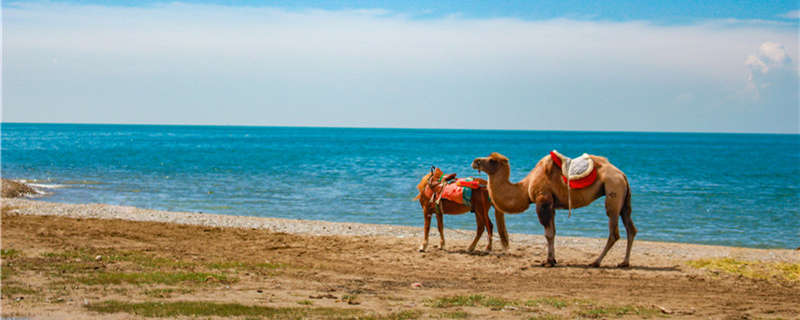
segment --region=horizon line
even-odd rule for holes
[[[164,123],[127,123],[109,122],[105,123],[97,122],[30,122],[0,121],[0,125],[11,124],[56,125],[108,125],[131,126],[172,126],[217,127],[245,127],[268,128],[318,128],[363,129],[402,130],[425,130],[458,131],[506,131],[529,132],[545,132],[596,133],[669,133],[692,134],[710,134],[753,135],[800,135],[800,132],[737,132],[715,131],[650,131],[628,130],[581,130],[559,129],[513,129],[491,128],[475,129],[477,128],[438,128],[416,127],[390,127],[370,126],[304,125],[268,125],[226,124],[186,124]]]

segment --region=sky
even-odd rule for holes
[[[798,31],[800,12],[797,1],[715,1],[708,3],[685,1],[460,1],[142,1],[4,1],[2,5],[3,30],[2,73],[2,122],[16,122],[249,125],[621,131],[800,133]]]

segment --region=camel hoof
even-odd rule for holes
[[[598,262],[594,262],[588,265],[588,266],[592,268],[598,268],[600,267],[600,263]]]
[[[541,265],[545,267],[555,267],[557,263],[555,259],[553,259],[542,263]]]
[[[616,266],[619,268],[629,268],[630,266],[628,262],[623,262],[619,264]]]
[[[425,249],[424,248],[420,248],[419,247],[418,252],[425,252]]]

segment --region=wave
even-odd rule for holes
[[[42,180],[36,180],[19,179],[13,180],[31,187],[35,193],[27,195],[28,197],[35,198],[46,196],[53,193],[47,190],[70,187],[64,184],[42,183]]]
[[[60,184],[55,184],[35,183],[29,182],[25,180],[17,180],[17,182],[23,183],[34,188],[35,189],[52,189],[65,188],[69,187],[68,185]]]

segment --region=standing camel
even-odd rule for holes
[[[417,186],[419,193],[414,199],[418,199],[423,210],[424,218],[424,239],[419,249],[420,253],[427,249],[432,214],[436,213],[438,231],[440,236],[440,249],[443,250],[445,243],[443,229],[443,214],[462,214],[470,211],[475,213],[477,228],[476,235],[468,249],[471,253],[475,248],[485,229],[488,231],[488,243],[485,251],[491,251],[492,245],[492,230],[493,226],[488,216],[488,212],[491,206],[486,185],[486,180],[480,179],[474,179],[478,187],[472,190],[469,205],[464,204],[442,198],[442,191],[447,181],[455,178],[455,174],[444,175],[440,168],[432,168],[430,173],[426,174]]]
[[[545,227],[545,235],[548,245],[548,256],[544,266],[554,266],[556,262],[554,250],[555,226],[555,209],[567,209],[585,207],[602,196],[606,197],[605,207],[609,222],[609,238],[600,256],[589,266],[598,267],[609,250],[620,237],[618,225],[618,221],[621,216],[627,235],[627,248],[624,260],[617,267],[628,267],[632,245],[637,231],[631,218],[631,199],[630,186],[624,173],[608,161],[604,156],[585,155],[592,159],[596,177],[594,182],[579,189],[569,189],[562,174],[560,160],[553,154],[543,157],[526,177],[518,183],[509,182],[510,168],[508,158],[496,152],[487,157],[474,159],[472,168],[488,173],[489,179],[488,190],[496,212],[496,222],[504,249],[508,249],[508,236],[502,213],[519,213],[525,211],[531,203],[536,203],[536,210],[540,223]]]

